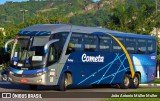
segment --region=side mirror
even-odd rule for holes
[[[8,40],[5,44],[5,49],[4,47],[6,53],[8,50],[8,44],[14,41],[14,39],[12,39]]]
[[[59,39],[56,39],[52,40],[46,43],[44,47],[44,53],[47,53],[48,51],[48,49],[50,45],[51,44],[59,41]]]

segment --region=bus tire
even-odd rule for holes
[[[29,85],[30,90],[36,90],[38,86],[36,85]]]
[[[119,85],[121,89],[125,89],[129,88],[130,84],[130,76],[127,74],[125,74],[124,77],[123,82]]]
[[[64,73],[62,78],[61,83],[59,86],[59,90],[61,91],[65,91],[68,86],[72,84],[72,77],[70,73]]]
[[[131,78],[131,88],[134,88],[135,89],[139,87],[140,79],[140,77],[138,73],[137,72],[132,80]]]
[[[2,75],[0,73],[0,81],[4,80],[2,79]]]
[[[2,81],[8,81],[8,77],[7,74],[2,74]]]

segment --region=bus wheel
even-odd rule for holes
[[[37,89],[37,85],[29,85],[30,90],[36,90]]]
[[[61,84],[59,86],[59,90],[61,91],[65,91],[68,86],[72,84],[72,77],[70,73],[65,73],[62,78]]]
[[[2,77],[3,82],[4,81],[8,81],[8,78],[7,74],[3,74]]]
[[[120,88],[125,89],[127,89],[129,87],[130,83],[130,76],[127,74],[125,74],[123,81],[123,82],[124,83],[120,84]]]
[[[131,79],[131,88],[134,88],[135,89],[139,87],[140,79],[139,74],[136,73],[133,79]]]

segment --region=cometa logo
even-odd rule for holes
[[[88,56],[85,54],[83,54],[82,57],[82,62],[104,62],[104,56],[99,56],[101,55],[95,56]]]

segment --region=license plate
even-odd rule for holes
[[[20,81],[21,83],[25,83],[29,81],[26,79],[21,79]]]

